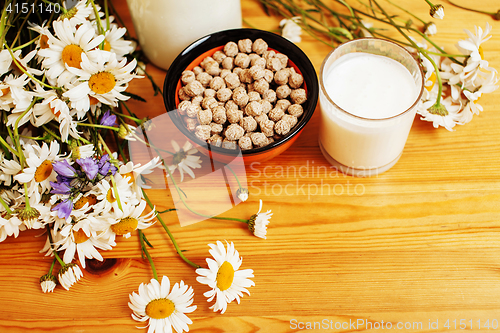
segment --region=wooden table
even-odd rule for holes
[[[238,223],[209,221],[180,228],[175,214],[163,215],[178,242],[190,259],[200,264],[209,256],[207,244],[226,239],[234,242],[243,259],[243,268],[253,268],[255,285],[239,305],[231,302],[225,314],[213,313],[203,295],[207,287],[196,282],[194,270],[179,259],[159,223],[145,231],[155,248],[151,251],[160,275],[167,275],[173,282],[183,280],[194,288],[197,310],[189,316],[194,322],[190,327],[191,332],[297,332],[316,322],[317,331],[348,332],[387,327],[388,323],[399,332],[456,332],[464,322],[469,331],[480,332],[495,328],[500,320],[500,167],[500,90],[480,98],[485,110],[470,123],[451,132],[416,119],[401,159],[391,170],[377,177],[355,178],[339,174],[324,177],[313,172],[320,167],[329,167],[318,148],[317,135],[319,120],[319,108],[298,141],[282,155],[248,170],[248,178],[252,185],[249,200],[222,215],[245,218],[257,212],[259,199],[264,200],[264,210],[272,209],[273,214],[266,241],[252,236]],[[114,250],[102,253],[107,259],[104,265],[85,271],[82,280],[68,291],[58,287],[54,293],[42,294],[38,278],[47,272],[51,260],[38,253],[44,242],[38,231],[25,231],[16,239],[9,238],[0,245],[0,332],[139,332],[127,304],[129,294],[153,277],[147,261],[141,259],[137,236],[119,242]],[[432,39],[452,53],[457,40],[466,38],[463,28],[473,30],[475,25],[484,27],[487,20],[493,27],[493,38],[483,46],[485,57],[493,67],[500,69],[500,23],[485,15],[460,10],[444,2],[446,15],[444,21],[436,21],[439,34]],[[153,97],[148,80],[133,80],[129,90],[146,98],[148,106],[132,101],[129,106],[137,113],[153,117],[164,113],[162,97]],[[256,0],[242,0],[243,16],[250,24],[266,30],[276,29],[280,18],[266,16]],[[298,44],[307,54],[317,70],[330,48],[303,34],[303,41]],[[427,18],[428,8],[424,1],[405,0],[397,2],[421,17]],[[149,192],[159,209],[172,207],[170,192],[157,190]],[[473,3],[457,0],[461,3],[492,11],[498,10],[499,1],[487,0]],[[275,176],[281,165],[302,168],[303,173],[295,177]],[[125,1],[114,1],[128,26],[132,27]],[[339,190],[330,196],[313,190],[323,183]],[[147,67],[161,85],[166,72],[152,66]],[[277,193],[288,184],[291,195]]]

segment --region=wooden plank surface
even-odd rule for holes
[[[482,323],[500,321],[500,167],[500,90],[480,98],[485,110],[469,124],[457,127],[455,132],[432,128],[432,124],[415,120],[403,156],[390,171],[373,178],[354,178],[338,173],[323,173],[329,166],[322,156],[317,143],[319,112],[315,114],[300,138],[288,151],[270,161],[252,165],[247,171],[250,199],[222,215],[246,219],[258,211],[259,198],[264,201],[264,210],[272,209],[273,213],[267,240],[255,239],[240,223],[207,221],[184,227],[179,226],[175,213],[163,215],[185,254],[196,263],[203,264],[208,254],[207,244],[226,239],[234,242],[243,259],[243,268],[253,268],[255,285],[239,305],[231,303],[225,314],[212,313],[202,294],[208,289],[196,282],[194,271],[179,259],[158,223],[145,232],[155,248],[151,251],[160,275],[167,274],[172,281],[183,280],[194,288],[197,309],[190,317],[194,323],[190,327],[191,332],[299,332],[301,325],[320,323],[315,331],[347,332],[356,331],[381,331],[375,325],[390,322],[394,330],[405,332],[459,332],[460,319],[464,319],[468,331],[481,332],[487,328],[477,329],[478,319]],[[147,261],[141,260],[137,237],[119,241],[117,247],[103,254],[107,259],[105,266],[85,271],[83,279],[68,292],[60,288],[48,296],[40,291],[38,280],[47,271],[50,261],[39,253],[45,239],[36,231],[25,231],[16,239],[9,238],[0,245],[0,332],[137,332],[127,304],[129,294],[152,277]],[[463,28],[471,30],[488,22],[493,26],[493,38],[484,45],[485,57],[493,67],[500,69],[500,23],[485,15],[464,11],[453,7],[445,2],[445,20],[436,22],[439,33],[433,39],[451,53],[457,40],[466,38]],[[135,113],[154,117],[165,113],[161,96],[154,97],[147,80],[133,80],[129,90],[146,98],[147,108],[139,102],[129,102]],[[250,25],[267,30],[277,29],[280,18],[266,16],[256,0],[242,0],[243,16]],[[303,40],[299,45],[312,61],[317,71],[330,48],[303,34]],[[150,190],[150,195],[160,211],[173,205],[169,190]],[[428,18],[428,7],[424,1],[400,0],[399,4],[423,18]],[[473,3],[457,0],[462,4],[493,11],[500,9],[498,1],[488,0]],[[126,1],[113,2],[133,32]],[[166,72],[148,65],[149,70],[161,86]],[[399,330],[395,329],[398,322],[408,326]],[[450,329],[443,327],[447,319]]]

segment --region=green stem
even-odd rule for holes
[[[51,230],[49,225],[47,223],[47,226],[46,226],[49,239],[50,246],[55,257],[61,266],[62,267],[66,266],[66,264],[59,256],[56,249],[54,249],[53,244],[53,240]]]
[[[55,265],[55,262],[58,260],[54,258],[50,267],[48,274],[51,275],[52,275],[53,269]]]
[[[18,158],[20,157],[19,153],[8,144],[3,138],[3,137],[0,136],[0,143],[5,147],[12,153],[18,157]]]
[[[55,138],[60,141],[62,141],[61,137],[59,136],[54,132],[49,129],[44,125],[41,127],[48,133]]]
[[[243,189],[243,188],[239,180],[239,179],[236,174],[229,165],[226,165],[226,166],[230,171],[233,175],[237,182],[238,183],[239,189]]]
[[[7,26],[7,20],[9,15],[7,12],[7,7],[12,4],[12,0],[8,0],[4,5],[0,19],[0,48],[4,49],[3,48],[4,43],[5,39],[4,39],[8,29]]]
[[[121,201],[119,195],[118,189],[117,188],[115,179],[113,175],[111,175],[110,178],[112,183],[114,194],[116,198],[118,206],[121,211],[123,211],[122,204],[121,206]]]
[[[126,118],[134,121],[139,124],[142,123],[142,119],[137,118],[132,116],[126,115],[122,113],[112,110],[111,109],[111,113],[120,117]],[[125,104],[124,102],[123,104]]]
[[[91,127],[107,129],[112,130],[118,132],[119,130],[119,128],[115,127],[102,125],[94,124],[89,124],[80,122],[80,123],[76,124],[79,126]]]
[[[25,200],[26,209],[29,210],[31,209],[29,202],[29,198],[28,191],[27,183],[25,183],[23,184],[24,188]]]
[[[402,35],[412,44],[414,48],[430,61],[434,68],[438,84],[438,92],[436,101],[435,105],[439,106],[440,104],[442,89],[442,83],[438,68],[436,64],[433,59],[410,38],[406,35],[398,25],[394,24],[394,22],[391,17],[387,13],[378,3],[376,0],[372,0],[379,8],[387,18],[396,28],[400,33]]]
[[[0,205],[1,203],[3,207],[4,207],[8,214],[12,214],[12,210],[10,208],[1,196],[0,197]]]
[[[152,258],[149,253],[149,252],[146,247],[146,245],[144,241],[144,235],[142,231],[138,229],[138,231],[140,243],[141,248],[143,252],[146,256],[148,260],[152,270],[153,276],[157,281],[159,281],[155,265]]]
[[[94,0],[90,0],[91,3],[93,8],[96,19],[99,34],[105,35],[105,31],[102,25],[102,22],[98,11],[96,6],[94,2]],[[103,41],[99,47],[102,51],[104,49],[105,41],[104,39]]]
[[[434,7],[434,3],[433,5],[429,0],[425,0],[428,4],[430,7]]]
[[[106,30],[107,32],[110,28],[109,10],[108,7],[108,0],[104,0],[104,6],[106,21]]]
[[[164,229],[167,233],[178,254],[186,263],[195,268],[200,268],[201,266],[194,263],[184,256],[175,239],[169,229],[166,225],[161,217],[157,213],[156,217]],[[156,211],[157,212],[155,207],[151,202],[146,192],[142,188],[143,195],[150,208]]]
[[[411,12],[396,4],[389,0],[385,0],[389,3],[395,7],[403,11],[411,16],[415,18],[425,25],[428,22],[426,22]]]
[[[454,6],[462,9],[479,13],[495,16],[498,13],[492,12],[484,11],[471,8],[464,7],[460,5],[458,5],[449,0],[447,1]]]
[[[36,78],[30,73],[25,70],[23,65],[18,62],[14,55],[12,50],[9,46],[4,43],[4,45],[9,52],[13,61],[18,68],[26,75],[31,79],[34,81],[47,88],[55,90],[62,90],[62,88],[58,87],[54,87],[47,84],[41,81]]]

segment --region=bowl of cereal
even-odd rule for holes
[[[203,153],[221,162],[229,162],[236,156],[241,156],[246,163],[268,160],[282,153],[297,139],[312,116],[316,107],[318,96],[318,82],[316,72],[311,62],[301,49],[288,40],[274,33],[255,29],[234,29],[217,32],[198,39],[179,54],[170,67],[165,78],[163,94],[165,106],[172,122]]]

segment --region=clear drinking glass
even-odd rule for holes
[[[376,175],[390,169],[400,158],[416,113],[416,106],[420,99],[424,88],[423,74],[420,64],[408,50],[391,41],[375,38],[361,38],[344,43],[329,53],[322,64],[319,77],[320,85],[320,90],[319,94],[321,110],[321,117],[319,137],[319,143],[322,153],[330,163],[344,173],[354,176],[363,177]],[[395,60],[407,68],[414,80],[416,89],[415,100],[408,109],[402,109],[401,112],[391,117],[378,119],[361,117],[344,110],[332,101],[325,88],[325,79],[330,69],[341,56],[349,54],[355,52],[361,52],[388,57]]]

